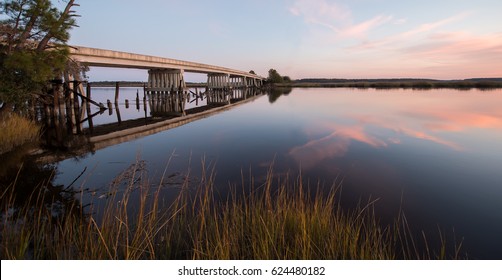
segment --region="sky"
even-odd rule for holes
[[[76,20],[79,26],[71,31],[70,44],[165,57],[217,65],[245,71],[253,70],[258,74],[266,77],[271,68],[294,79],[307,78],[419,78],[456,79],[486,77],[502,77],[502,0],[423,0],[419,1],[389,0],[216,0],[209,1],[195,0],[145,0],[141,1],[107,0],[76,0],[81,6],[74,9],[81,16]],[[92,68],[89,74],[90,80],[147,80],[147,73],[141,70],[125,70]],[[206,80],[200,75],[191,74],[185,80]],[[64,6],[64,1],[54,0],[55,5]]]

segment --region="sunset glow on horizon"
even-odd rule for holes
[[[499,15],[502,8],[502,2],[491,0],[470,1],[459,0],[407,2],[392,0],[368,0],[350,1],[346,0],[214,1],[145,1],[140,4],[130,2],[89,0],[80,2],[78,25],[72,32],[71,44],[145,54],[218,65],[243,70],[255,70],[259,75],[266,76],[268,69],[273,68],[283,75],[287,75],[294,79],[307,78],[414,78],[455,79],[493,77],[502,77],[502,20]],[[97,79],[119,79],[118,74],[100,70],[90,77]],[[143,78],[141,74],[131,74]]]

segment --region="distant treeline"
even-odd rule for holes
[[[502,78],[477,78],[458,80],[446,80],[424,79],[402,78],[404,79],[332,79],[310,78],[294,80],[290,83],[283,83],[282,86],[307,87],[346,87],[369,88],[451,88],[502,88]]]
[[[89,82],[89,84],[93,87],[115,87],[117,82],[118,82],[120,87],[143,87],[146,83],[147,82],[137,81],[99,81],[95,82]]]

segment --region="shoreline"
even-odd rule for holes
[[[488,78],[486,79],[445,80],[421,79],[302,79],[293,81],[289,83],[275,83],[274,86],[279,87],[315,88],[369,88],[386,89],[391,88],[414,89],[430,89],[447,88],[464,90],[465,89],[495,89],[502,88],[502,78],[496,78],[492,79]],[[88,82],[93,87],[115,87],[118,82],[120,87],[143,87],[147,82],[133,81],[122,81],[116,82],[106,81],[100,81],[98,82]],[[195,88],[206,87],[206,83],[193,83],[187,82],[187,88]]]
[[[274,84],[274,86],[281,87],[316,88],[340,88],[344,87],[351,88],[379,88],[383,89],[392,88],[415,89],[428,89],[447,88],[464,90],[462,89],[495,89],[502,88],[502,79],[479,79],[457,80],[437,80],[405,79],[390,79],[340,80],[336,79],[318,80],[313,79],[311,80],[297,80],[290,83],[284,83]]]

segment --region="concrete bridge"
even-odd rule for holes
[[[265,78],[260,76],[243,71],[217,66],[199,63],[146,55],[77,46],[70,47],[71,58],[83,64],[88,66],[122,68],[147,69],[149,76],[146,90],[152,92],[160,92],[169,91],[174,88],[186,87],[184,76],[184,72],[203,73],[208,75],[207,84],[208,88],[213,89],[222,89],[231,87],[236,88],[252,87],[261,86]]]

